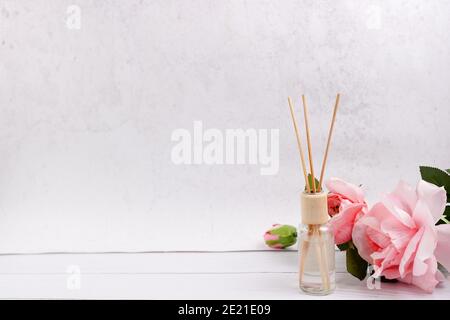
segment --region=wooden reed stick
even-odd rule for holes
[[[301,140],[298,128],[297,123],[294,112],[293,107],[292,101],[290,97],[288,97],[288,102],[295,131],[298,149],[300,154],[301,164],[304,177],[307,190],[308,193],[310,193],[310,187],[307,174],[306,171],[306,167],[303,149],[302,147]]]
[[[303,240],[301,246],[300,253],[302,257],[301,261],[300,262],[299,278],[300,284],[302,283],[303,279],[304,271],[306,260],[306,255],[308,250],[309,244],[308,242]],[[309,235],[308,236],[309,238]]]
[[[334,108],[331,122],[328,135],[325,153],[324,156],[322,163],[320,178],[319,183],[318,190],[321,191],[322,187],[323,179],[326,165],[329,149],[335,121],[339,103],[340,99],[340,94],[338,93],[336,97],[335,105]]]
[[[301,261],[300,262],[300,270],[299,274],[300,274],[299,278],[300,284],[303,280],[303,278],[305,266],[309,248],[309,244],[314,232],[314,227],[313,225],[309,225],[308,224],[307,229],[306,239],[300,239],[302,240],[301,245],[301,249],[300,253],[302,257]]]
[[[326,247],[323,246],[325,245],[322,241],[322,237],[320,229],[318,229],[319,236],[320,242],[319,246],[321,251],[322,256],[322,260],[321,261],[323,264],[323,270],[325,270],[325,282],[324,286],[327,291],[330,287],[329,267],[328,258],[328,251]]]
[[[324,257],[323,253],[324,253],[323,249],[322,238],[318,225],[313,225],[313,237],[314,237],[316,233],[319,240],[315,247],[316,251],[316,257],[318,261],[320,271],[323,285],[325,290],[329,290],[329,278],[327,265],[325,263]]]
[[[308,154],[311,176],[312,187],[312,191],[315,193],[316,192],[315,179],[313,163],[312,156],[312,150],[310,138],[310,133],[308,121],[308,115],[306,102],[305,97],[306,96],[302,95],[303,108],[304,112],[304,116],[306,133],[307,138]]]

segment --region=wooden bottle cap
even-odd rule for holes
[[[303,224],[322,224],[326,223],[329,219],[328,213],[327,194],[326,192],[310,193],[302,192],[300,196],[301,204],[301,216]]]

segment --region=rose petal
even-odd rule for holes
[[[338,178],[332,178],[326,181],[326,186],[329,191],[333,193],[339,194],[344,197],[352,201],[352,202],[365,203],[364,194],[361,188]]]
[[[407,227],[397,219],[394,215],[390,215],[382,220],[380,226],[381,230],[384,234],[388,235],[391,240],[391,243],[399,250],[405,248],[413,234],[415,231]]]
[[[329,193],[327,199],[328,209],[328,213],[330,217],[331,217],[339,213],[341,205],[341,201],[342,201],[341,197],[337,194],[331,193]]]
[[[352,232],[356,216],[361,212],[361,209],[366,205],[362,204],[358,204],[357,203],[349,205],[338,214],[334,216],[330,219],[330,222],[333,227],[333,230],[335,238],[335,244],[342,244],[347,242],[351,240],[352,236]]]
[[[388,246],[391,243],[390,238],[381,232],[373,228],[367,228],[367,236],[377,245],[382,248],[384,248]]]
[[[370,227],[366,223],[371,217],[364,216],[359,220],[355,224],[352,233],[352,240],[354,244],[358,250],[358,254],[366,261],[371,264],[373,264],[373,260],[371,254],[380,248],[367,236],[367,229]]]
[[[419,199],[423,200],[426,204],[433,218],[434,218],[433,223],[434,224],[440,219],[445,209],[446,203],[446,190],[442,187],[438,187],[432,184],[422,180],[418,183],[417,192]]]
[[[414,276],[419,276],[424,275],[427,271],[428,265],[427,260],[434,257],[434,252],[436,247],[437,241],[437,236],[433,229],[428,227],[424,227],[424,232],[420,241],[418,245],[414,260],[413,273]]]
[[[433,217],[426,202],[422,199],[419,199],[413,212],[413,218],[418,228],[419,227],[430,227],[434,226],[435,222]]]
[[[375,252],[371,255],[375,263],[374,270],[375,268],[374,278],[384,274],[385,269],[391,268],[393,266],[397,266],[400,260],[400,255],[398,251],[392,246],[386,248],[381,251]]]
[[[410,265],[414,258],[417,248],[418,244],[421,239],[424,232],[424,228],[421,228],[411,239],[408,244],[403,254],[403,256],[400,262],[399,269],[399,270],[401,277],[404,277],[406,272],[411,270],[409,270]]]
[[[437,226],[436,225],[437,237],[437,245],[434,253],[438,262],[444,266],[450,272],[450,224],[442,224]]]
[[[408,184],[403,181],[400,181],[393,192],[387,195],[387,199],[393,204],[397,207],[404,211],[405,213],[412,212],[414,208],[417,201],[417,197],[416,190]]]
[[[393,216],[400,222],[404,225],[409,228],[413,228],[417,227],[412,217],[412,211],[408,211],[411,213],[409,213],[405,211],[400,207],[396,205],[392,199],[392,198],[387,197],[383,202],[385,205],[390,211]]]
[[[439,282],[436,275],[437,273],[437,264],[436,260],[433,256],[432,258],[428,259],[426,263],[427,264],[426,273],[421,276],[415,276],[411,273],[407,274],[404,278],[400,278],[399,280],[406,283],[412,284],[428,292],[428,293],[432,293],[434,289]]]
[[[390,279],[396,279],[400,277],[400,273],[397,267],[392,267],[394,268],[388,268],[382,271],[384,272],[382,274],[385,278]]]

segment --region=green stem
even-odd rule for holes
[[[441,219],[443,221],[447,224],[450,224],[450,221],[445,218],[445,216],[442,216]]]

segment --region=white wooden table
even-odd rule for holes
[[[75,254],[0,255],[0,298],[34,298],[131,299],[320,299],[300,293],[297,287],[297,256],[295,251],[252,251],[250,252],[161,252],[139,253]],[[361,282],[345,272],[344,255],[337,253],[337,288],[334,294],[319,298],[324,299],[450,299],[450,283],[446,282],[436,289],[433,294],[427,294],[414,287],[402,284],[381,283],[381,289],[369,289],[365,280]]]

